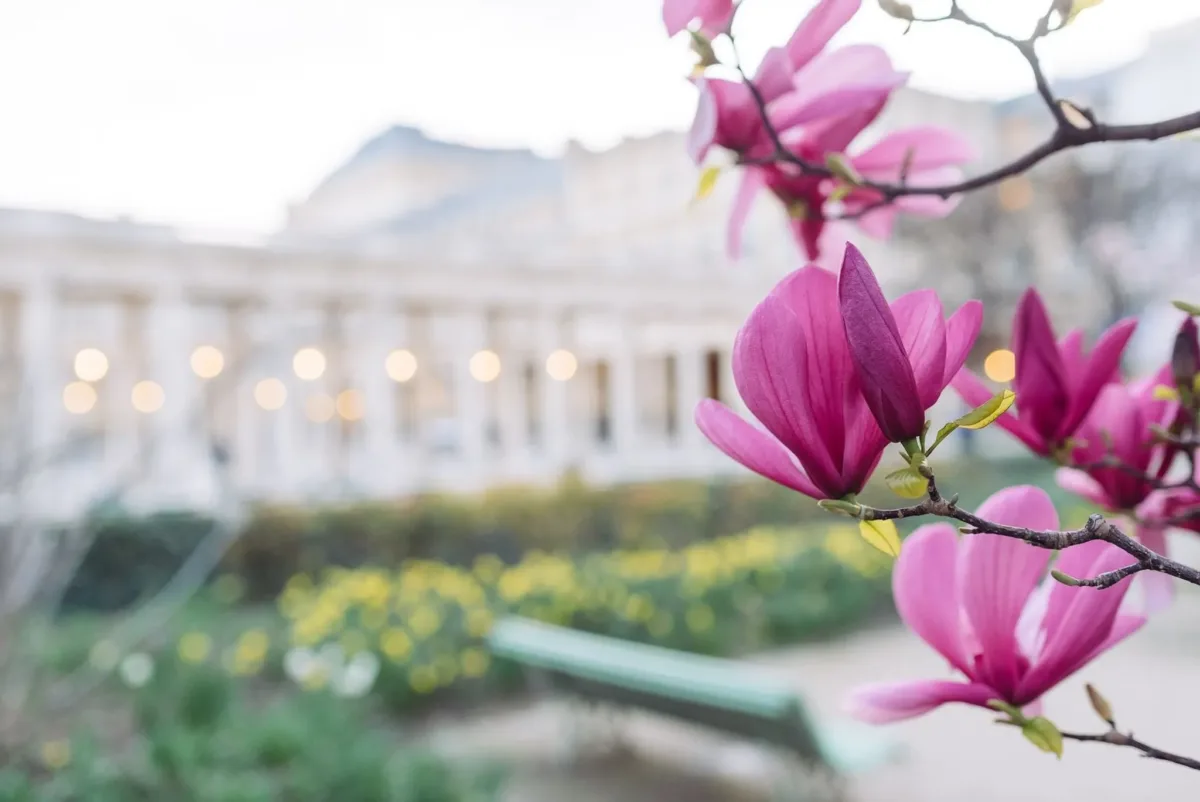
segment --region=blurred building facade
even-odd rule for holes
[[[725,223],[735,181],[723,175],[712,198],[693,203],[697,174],[678,132],[631,140],[603,153],[572,145],[561,159],[437,142],[408,127],[382,132],[291,210],[285,228],[261,246],[236,246],[189,241],[168,228],[24,210],[0,211],[0,351],[7,369],[1,390],[14,414],[4,418],[3,492],[42,515],[73,517],[115,493],[126,504],[145,507],[205,506],[223,481],[260,500],[315,502],[554,480],[570,469],[598,482],[735,473],[741,470],[707,444],[691,422],[696,400],[711,396],[740,407],[728,362],[736,329],[775,281],[800,263],[777,205],[763,198],[750,217],[741,262],[732,265],[725,253]],[[1101,326],[1117,306],[1090,266],[1107,259],[1131,312],[1162,307],[1162,293],[1184,292],[1196,273],[1178,262],[1191,244],[1189,215],[1131,190],[1131,201],[1151,214],[1114,214],[1109,228],[1079,234],[1062,188],[1083,176],[1110,186],[1116,154],[1100,149],[1058,159],[1029,175],[971,196],[947,223],[908,223],[890,244],[863,243],[890,293],[937,285],[950,305],[979,296],[990,306],[978,360],[1007,341],[1008,310],[1029,283],[1043,289],[1060,325]],[[1196,60],[1187,36],[1174,32],[1139,61],[1104,76],[1063,84],[1064,94],[1118,122],[1165,116],[1200,106],[1200,87],[1179,87],[1171,77]],[[907,125],[940,124],[962,131],[980,147],[979,170],[1026,148],[1044,132],[1045,111],[1033,97],[1000,104],[965,102],[904,89],[875,128],[880,132]],[[1164,158],[1136,148],[1126,173],[1143,176]],[[985,431],[975,446],[1004,451],[1004,436]],[[1169,242],[1150,257],[1139,242]],[[958,411],[948,396],[939,415]]]

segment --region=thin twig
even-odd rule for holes
[[[860,506],[859,517],[864,520],[897,520],[917,517],[934,516],[956,520],[968,525],[962,530],[967,534],[989,533],[1021,540],[1039,548],[1060,550],[1100,539],[1119,548],[1134,559],[1130,565],[1092,577],[1061,577],[1060,581],[1068,581],[1071,585],[1101,588],[1107,588],[1134,574],[1145,571],[1163,573],[1200,587],[1200,570],[1170,559],[1151,550],[1099,514],[1093,514],[1082,528],[1071,530],[1052,531],[1013,526],[989,521],[959,507],[954,499],[943,499],[932,471],[926,467],[921,470],[929,482],[927,499],[917,504],[898,508],[882,509]]]
[[[846,217],[856,217],[904,196],[936,196],[944,198],[989,186],[1026,171],[1050,156],[1066,150],[1102,142],[1153,141],[1200,129],[1200,111],[1146,124],[1112,125],[1096,121],[1087,111],[1088,124],[1082,128],[1068,120],[1061,103],[1054,95],[1035,49],[1035,41],[1050,30],[1051,7],[1030,38],[1021,39],[1005,34],[966,14],[953,3],[950,13],[943,17],[918,20],[924,22],[955,20],[984,31],[1015,46],[1031,67],[1038,92],[1054,117],[1055,129],[1048,139],[1012,161],[970,178],[955,183],[925,186],[860,179],[857,188],[878,193],[879,200]],[[747,74],[737,54],[734,40],[735,67],[751,93],[765,132],[774,150],[766,157],[739,157],[739,163],[745,166],[787,164],[800,168],[806,174],[828,178],[837,177],[827,166],[807,161],[789,150],[783,143],[779,132],[771,122],[763,95]]]
[[[1147,758],[1170,763],[1195,770],[1200,770],[1200,760],[1190,758],[1165,751],[1151,746],[1134,738],[1132,734],[1127,734],[1113,730],[1103,734],[1084,734],[1065,732],[1061,732],[1062,738],[1080,742],[1103,743],[1135,749]]]

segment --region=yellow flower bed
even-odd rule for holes
[[[612,635],[708,653],[727,653],[813,636],[840,625],[851,624],[886,597],[890,560],[864,543],[854,527],[841,526],[819,531],[765,527],[675,550],[659,548],[616,551],[579,558],[534,551],[512,567],[489,555],[464,568],[428,561],[410,561],[394,572],[382,568],[330,569],[317,583],[306,574],[291,578],[277,603],[289,623],[293,648],[316,650],[335,642],[348,657],[367,649],[379,655],[382,667],[376,689],[398,704],[486,677],[504,679],[487,652],[484,639],[497,616],[516,614]],[[255,641],[244,646],[246,662],[258,657]]]

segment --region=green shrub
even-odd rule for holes
[[[513,565],[531,550],[578,553],[636,547],[679,547],[765,525],[789,526],[808,521],[829,521],[812,500],[763,479],[713,482],[671,481],[592,488],[570,477],[554,488],[502,487],[477,496],[427,495],[390,503],[370,503],[310,510],[270,507],[258,509],[227,554],[219,571],[242,578],[247,599],[262,602],[277,597],[291,575],[316,573],[327,566],[398,565],[407,560],[433,560],[454,565],[470,565],[479,555],[494,555]],[[67,594],[67,607],[112,610],[142,598],[160,588],[211,528],[211,521],[183,513],[141,518],[108,516],[98,521],[96,539]],[[1004,485],[1031,481],[1053,488],[1052,479],[1039,462],[987,463],[973,468],[968,480],[947,483],[948,492],[960,492],[965,505],[973,505]],[[899,501],[884,488],[872,487],[862,496],[865,502],[886,505]]]

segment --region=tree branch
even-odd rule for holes
[[[992,185],[1026,171],[1050,156],[1065,150],[1105,142],[1154,141],[1200,128],[1200,111],[1146,124],[1112,125],[1097,122],[1088,111],[1081,112],[1086,119],[1075,123],[1069,119],[1060,100],[1055,97],[1036,52],[1035,43],[1042,35],[1051,31],[1050,22],[1053,6],[1040,21],[1033,35],[1027,39],[1012,37],[968,15],[953,2],[950,12],[944,17],[916,20],[923,22],[954,20],[986,32],[1015,46],[1031,67],[1038,92],[1054,117],[1055,129],[1048,139],[1012,161],[970,178],[954,183],[929,186],[913,186],[902,180],[898,184],[861,179],[857,187],[878,193],[881,199],[864,211],[882,206],[898,198],[908,196],[936,196],[944,198]],[[790,164],[810,175],[831,178],[837,177],[827,166],[807,161],[788,150],[770,119],[762,93],[745,72],[734,43],[735,67],[751,93],[765,132],[773,147],[773,153],[765,157],[742,157],[737,161],[744,166],[779,164]]]
[[[1135,749],[1147,758],[1174,764],[1194,770],[1200,771],[1200,760],[1186,757],[1155,748],[1134,738],[1132,734],[1124,734],[1114,729],[1106,733],[1100,734],[1084,734],[1065,732],[1061,732],[1062,738],[1080,742],[1103,743]]]
[[[949,518],[968,525],[960,530],[966,535],[988,533],[1018,539],[1037,547],[1052,550],[1059,550],[1097,540],[1102,540],[1119,548],[1132,557],[1132,564],[1094,577],[1070,577],[1060,573],[1055,575],[1057,580],[1073,586],[1109,588],[1131,575],[1145,571],[1162,573],[1200,587],[1200,570],[1170,559],[1151,550],[1099,514],[1093,514],[1082,528],[1062,531],[1037,530],[989,521],[958,507],[956,497],[942,498],[932,471],[927,468],[922,472],[929,482],[927,499],[917,504],[899,508],[881,509],[860,505],[858,515],[861,520],[893,520],[929,516]]]

